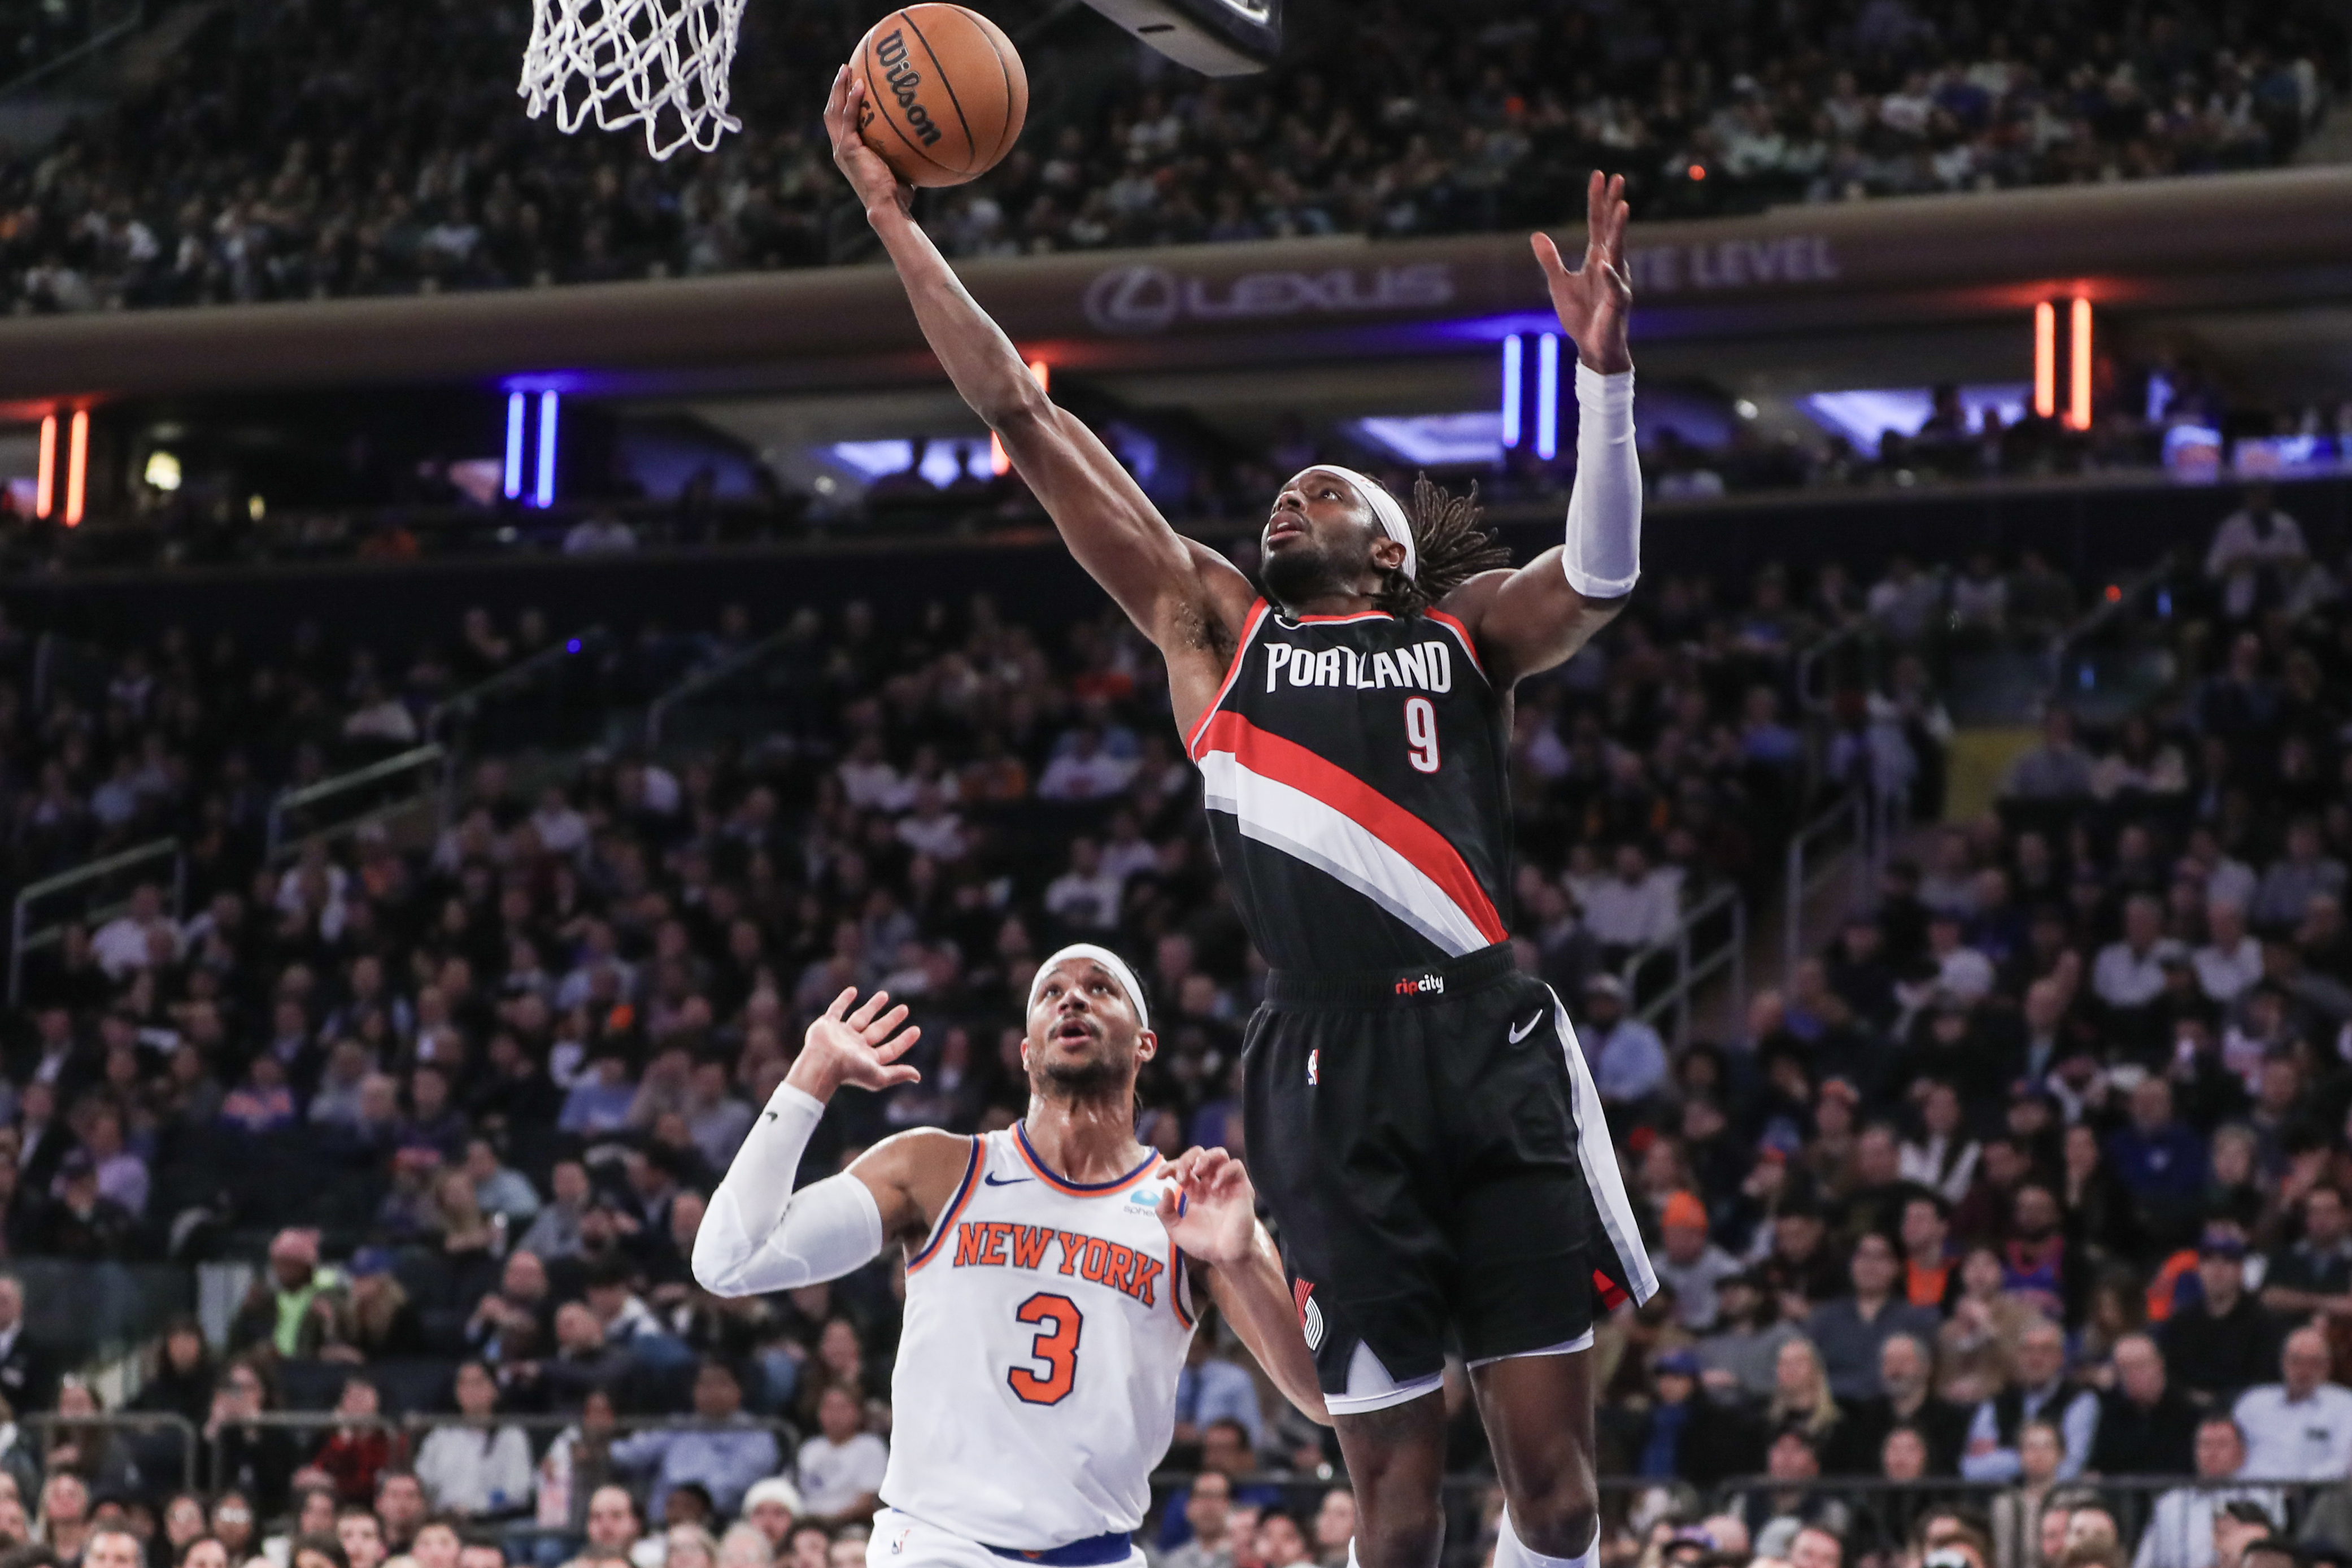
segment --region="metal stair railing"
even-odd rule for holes
[[[16,895],[12,909],[6,998],[12,1009],[21,1004],[24,963],[28,952],[53,944],[61,939],[64,922],[32,930],[31,912],[36,902],[58,893],[106,879],[131,868],[166,858],[173,860],[171,911],[175,921],[184,914],[186,878],[185,856],[177,837],[165,837],[91,861],[25,887]],[[112,918],[128,906],[128,898],[83,912],[83,920],[94,925]]]
[[[645,722],[645,743],[648,752],[658,748],[670,716],[682,703],[757,666],[776,652],[805,636],[800,627],[790,624],[731,655],[690,674],[656,698],[648,707]]]
[[[1745,904],[1735,887],[1726,885],[1681,913],[1673,934],[1626,957],[1620,974],[1635,1017],[1654,1026],[1671,1011],[1674,1022],[1668,1039],[1676,1047],[1688,1043],[1697,990],[1716,975],[1728,969],[1737,1012],[1745,1013],[1747,990],[1746,967],[1747,917]],[[1643,972],[1657,961],[1669,959],[1673,964],[1673,977],[1657,994],[1643,1000],[1639,987]],[[1727,939],[1699,951],[1701,929],[1727,912]]]
[[[1810,900],[1844,876],[1853,879],[1851,908],[1864,908],[1873,896],[1895,842],[1908,824],[1908,792],[1878,792],[1853,789],[1791,836],[1786,851],[1783,876],[1782,985],[1793,986],[1796,971],[1808,948],[1805,912]]]
[[[562,666],[608,638],[607,629],[600,624],[551,646],[433,706],[426,713],[421,733],[429,741],[446,741],[446,726],[477,714],[492,699],[530,687],[545,674]]]
[[[305,841],[322,838],[331,840],[358,833],[369,826],[416,808],[421,802],[447,793],[450,753],[438,742],[424,745],[298,789],[283,792],[271,802],[267,818],[266,852],[269,863],[277,864]],[[289,820],[300,810],[357,792],[407,773],[431,769],[440,775],[439,782],[422,791],[370,807],[352,816],[302,829],[295,839],[289,840]]]
[[[44,1469],[47,1468],[47,1456],[63,1434],[99,1431],[135,1434],[166,1431],[178,1438],[181,1489],[194,1491],[197,1483],[197,1460],[200,1445],[198,1429],[183,1415],[168,1412],[103,1411],[87,1415],[64,1415],[49,1412],[18,1415],[15,1419],[31,1432]]]
[[[2151,565],[2113,591],[2053,640],[2048,654],[2047,679],[2055,700],[2063,701],[2070,686],[2069,675],[2084,643],[2170,584],[2179,563],[2174,554],[2168,552]]]
[[[135,32],[144,21],[144,0],[133,0],[110,6],[98,0],[85,0],[83,9],[89,15],[90,35],[11,79],[0,83],[0,101],[5,101],[58,75]],[[101,13],[118,9],[124,13],[110,21]]]

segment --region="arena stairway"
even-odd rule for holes
[[[100,112],[117,100],[155,85],[167,65],[207,23],[229,15],[225,0],[184,0],[179,5],[131,5],[123,22],[103,27],[89,41],[0,84],[0,149],[34,149],[52,142],[73,121]]]

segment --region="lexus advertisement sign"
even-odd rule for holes
[[[1791,206],[1745,218],[1635,224],[1626,261],[1649,330],[1681,335],[1811,333],[1853,324],[2003,314],[2061,289],[2153,308],[2223,299],[2234,306],[2352,297],[2352,167],[2309,167],[2257,174]],[[467,379],[561,372],[580,390],[740,389],[902,382],[937,374],[896,275],[884,265],[501,292],[31,318],[0,321],[0,399]],[[959,264],[959,274],[1017,343],[1108,363],[1307,353],[1332,359],[1409,351],[1491,331],[1495,321],[1549,314],[1546,289],[1523,232],[1392,240],[1339,237],[1053,255]],[[1579,225],[1553,231],[1565,252],[1581,248]],[[1433,333],[1417,344],[1399,330]]]

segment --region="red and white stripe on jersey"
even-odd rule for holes
[[[1202,734],[1225,700],[1245,663],[1250,647],[1270,613],[1269,602],[1262,598],[1255,602],[1251,614],[1230,662],[1228,671],[1211,702],[1185,737],[1186,752],[1197,763],[1200,759]]]
[[[1508,939],[1493,903],[1458,852],[1435,829],[1353,775],[1293,742],[1261,730],[1240,713],[1213,710],[1197,736],[1195,757],[1202,772],[1205,806],[1234,815],[1243,835],[1309,863],[1368,898],[1452,956],[1462,956]]]
[[[1483,680],[1488,678],[1468,628],[1456,617],[1442,610],[1431,609],[1424,612],[1425,617],[1444,626],[1451,632]]]

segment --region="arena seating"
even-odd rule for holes
[[[697,1292],[683,1266],[702,1200],[814,1012],[843,984],[883,985],[916,1006],[926,1082],[885,1097],[845,1096],[820,1132],[819,1168],[899,1128],[1003,1126],[1024,1104],[1014,1034],[1026,963],[1066,937],[1103,936],[1141,958],[1168,1016],[1142,1129],[1161,1148],[1234,1142],[1237,1032],[1261,976],[1220,893],[1152,658],[1115,615],[1015,616],[986,599],[721,616],[705,631],[620,626],[570,640],[543,615],[467,614],[421,647],[323,634],[80,641],[5,632],[13,886],[171,834],[189,848],[181,919],[159,887],[27,957],[10,1057],[5,1235],[30,1289],[112,1291],[125,1259],[244,1261],[254,1282],[222,1328],[230,1353],[148,1368],[134,1427],[110,1427],[85,1389],[23,1385],[104,1495],[161,1502],[189,1465],[236,1509],[295,1511],[319,1475],[355,1498],[405,1458],[523,1560],[572,1550],[598,1474],[695,1517],[684,1473],[576,1464],[597,1423],[725,1420],[747,1446],[815,1440],[828,1387],[847,1386],[861,1426],[886,1434],[897,1296],[882,1265],[827,1289],[727,1305]],[[1955,770],[1942,684],[1984,656],[2034,657],[2094,595],[2040,563],[1926,574],[1897,559],[1864,587],[1836,560],[1734,580],[1664,573],[1583,658],[1521,689],[1516,731],[1520,962],[1572,999],[1668,1291],[1602,1328],[1612,1519],[1745,1517],[1758,1532],[1830,1523],[1886,1552],[1930,1507],[1993,1501],[2025,1459],[1999,1413],[2044,1314],[2079,1376],[2047,1410],[2083,1464],[2144,1479],[2100,1494],[2124,1531],[2165,1542],[2198,1409],[2236,1401],[2254,1441],[2286,1332],[2336,1292],[2351,1250],[2326,1228],[2347,1106],[2335,1039],[2352,1010],[2340,895],[2352,826],[2339,768],[2347,622],[2336,577],[2305,555],[2258,563],[2224,552],[2140,579],[2104,631],[2163,675],[2159,697],[2053,719],[2009,772],[1996,814],[1937,831],[1736,1029],[1683,1042],[1639,1020],[1659,975],[1625,963],[1717,890],[1763,908],[1791,831],[1845,790],[1937,818]],[[297,813],[272,834],[272,799],[438,737],[461,757],[444,816]],[[475,1357],[521,1451],[554,1468],[496,1504],[464,1492],[426,1455]],[[1177,1457],[1268,1472],[1259,1500],[1312,1505],[1327,1451],[1270,1396],[1230,1405],[1247,1440],[1195,1431]],[[741,668],[747,689],[674,710],[646,747],[646,706],[713,669]],[[550,661],[567,674],[520,718],[473,699]],[[2137,1356],[2167,1370],[2175,1394],[2151,1415],[2112,1370]],[[1170,1551],[1193,1528],[1180,1488],[1155,1528]],[[2278,1493],[2301,1522],[2336,1506],[2308,1486]],[[742,1415],[696,1378],[704,1358],[727,1366]],[[1937,1352],[1916,1366],[1879,1342],[1899,1330]]]
[[[882,1100],[848,1096],[826,1130],[823,1161],[907,1125],[1001,1126],[1024,1102],[1012,1043],[1025,963],[1065,937],[1108,936],[1144,957],[1171,1014],[1169,1050],[1145,1085],[1148,1136],[1167,1150],[1234,1136],[1231,1078],[1254,972],[1209,864],[1191,770],[1173,752],[1153,662],[1108,618],[1062,630],[1009,621],[979,601],[893,625],[860,605],[802,626],[761,672],[765,689],[814,692],[762,744],[588,755],[539,789],[491,757],[473,761],[446,829],[417,835],[402,820],[273,859],[264,827],[273,794],[410,744],[453,692],[524,664],[548,637],[543,616],[510,632],[475,612],[453,637],[415,650],[338,647],[310,626],[281,648],[166,633],[152,644],[50,649],[16,632],[5,643],[22,785],[10,805],[15,884],[173,832],[190,846],[184,921],[143,902],[27,959],[20,1042],[6,1233],[16,1257],[83,1262],[287,1250],[338,1271],[331,1312],[286,1342],[263,1279],[234,1346],[265,1371],[272,1408],[329,1411],[356,1371],[388,1419],[446,1409],[458,1358],[487,1355],[512,1414],[559,1421],[602,1387],[628,1413],[685,1412],[694,1355],[740,1367],[750,1408],[812,1430],[820,1386],[849,1375],[862,1400],[883,1400],[897,1312],[885,1270],[743,1311],[692,1291],[681,1259],[700,1200],[788,1060],[803,1021],[842,984],[883,985],[915,1003],[928,1082]],[[1641,926],[1586,934],[1554,878],[1626,839],[1659,858],[1641,887],[1671,926],[1676,885],[1757,884],[1806,793],[1798,760],[1753,738],[1774,727],[1749,692],[1782,687],[1790,653],[1755,628],[1738,651],[1667,657],[1685,622],[1634,617],[1617,660],[1527,690],[1524,837],[1541,866],[1527,957],[1567,990],[1648,939]],[[616,710],[744,649],[754,629],[735,611],[706,636],[622,638],[578,701]],[[312,1430],[232,1457],[249,1500],[288,1507]],[[558,1343],[553,1302],[621,1283],[594,1343]],[[505,1317],[520,1251],[541,1260],[553,1293]],[[1645,748],[1608,759],[1596,723],[1606,710],[1638,714]],[[154,1383],[201,1429],[209,1391],[165,1375]],[[1695,616],[1712,591],[1683,584],[1664,596],[1669,617]],[[176,1471],[168,1438],[148,1434],[150,1485]]]
[[[43,406],[42,489],[133,479],[22,527],[0,505],[0,889],[16,904],[0,1026],[0,1568],[79,1568],[94,1521],[124,1520],[165,1568],[860,1568],[893,1420],[906,1276],[895,1255],[826,1286],[721,1300],[688,1267],[707,1200],[828,1000],[851,985],[909,1004],[920,1083],[835,1099],[803,1162],[814,1180],[902,1130],[1001,1130],[1024,1113],[1021,1007],[1039,957],[1069,940],[1113,944],[1146,976],[1161,1047],[1139,1085],[1141,1139],[1239,1151],[1242,1030],[1268,985],[1223,883],[1156,656],[1067,556],[1016,477],[927,479],[924,437],[857,505],[773,477],[846,436],[793,424],[658,501],[615,462],[627,395],[539,388],[543,454],[568,408],[563,496],[521,496],[525,392],[461,391],[509,425],[506,504],[463,430],[438,456],[354,440],[336,488],[289,503],[199,468],[308,395]],[[1595,1325],[1601,1568],[2352,1568],[2352,411],[2203,367],[2196,334],[2100,295],[2095,418],[1976,419],[1947,383],[1916,436],[1810,444],[1718,386],[1719,442],[1644,426],[1645,576],[1622,616],[1513,702],[1511,949],[1570,1009],[1664,1290]],[[1927,193],[2244,171],[2292,159],[2346,85],[2343,18],[2312,1],[1631,7],[1595,0],[1291,0],[1305,66],[1203,86],[1120,43],[1080,6],[1004,0],[1041,90],[1025,151],[975,186],[921,198],[958,258],[1349,233],[1386,238],[1538,224],[1571,210],[1587,167],[1625,167],[1643,220]],[[753,7],[738,86],[748,129],[716,155],[650,163],[635,136],[562,138],[516,110],[517,7],[472,0],[247,0],[222,8],[157,81],[0,170],[0,308],[30,315],[509,289],[871,260],[814,132],[811,83],[867,17],[834,3]],[[1342,1457],[1207,1315],[1139,1542],[1152,1568],[1357,1568]],[[1193,418],[1157,448],[1179,529],[1247,564],[1276,475],[1339,457],[1410,479],[1341,425],[1260,411],[1273,440]],[[1517,451],[1466,468],[1517,560],[1557,542],[1573,461]],[[1497,1460],[1466,1397],[1448,1414],[1445,1568],[1484,1568],[1500,1504]],[[2170,426],[2281,487],[2225,493],[2165,464]],[[58,6],[0,1],[0,47],[69,47]],[[1055,395],[1098,426],[1088,365],[1055,363]],[[344,388],[362,426],[400,399]],[[943,418],[911,393],[886,418]]]
[[[1785,1461],[1772,1435],[1793,1419],[1814,1452],[1786,1460],[1901,1477],[1914,1459],[1897,1427],[1924,1436],[1927,1462],[1982,1479],[2016,1475],[2015,1435],[1965,1407],[2020,1372],[2021,1323],[2038,1312],[2067,1328],[2066,1356],[2090,1381],[2053,1384],[2045,1417],[2061,1423],[2080,1397],[2087,1455],[2068,1430],[2063,1476],[2150,1468],[2159,1427],[2173,1468],[2186,1468],[2198,1412],[2233,1412],[2248,1444],[2238,1475],[2285,1474],[2272,1401],[2284,1342],[2340,1366],[2345,1351],[2311,1303],[2345,1276],[2337,1225],[2348,1096],[2340,1045],[2352,1012],[2352,942],[2343,924],[2344,868],[2352,842],[2343,764],[2346,610],[2333,575],[2294,551],[2274,570],[2218,547],[2207,563],[2187,563],[2118,635],[2161,654],[2171,676],[2153,700],[2114,711],[2095,734],[2057,703],[2004,774],[1995,812],[1938,830],[1918,856],[1891,862],[1876,895],[1780,990],[1757,998],[1740,1052],[1687,1052],[1643,1129],[1641,1184],[1664,1226],[1696,1226],[1665,1271],[1689,1286],[1654,1327],[1653,1352],[1692,1345],[1699,1367],[1751,1371],[1777,1317],[1806,1333],[1819,1353],[1780,1352],[1763,1422],[1661,1447],[1652,1409],[1617,1422],[1627,1466],[1663,1478],[1660,1458],[1726,1474]],[[1882,1341],[1809,1298],[1852,1257],[1852,1284],[1886,1289],[1934,1360],[1905,1361],[1903,1387],[1882,1386]],[[1908,1524],[1865,1499],[1839,1517],[1898,1540]],[[1722,1289],[1737,1279],[1736,1323],[1707,1325]],[[1628,1412],[1653,1387],[1652,1373],[1621,1372]],[[1876,1234],[1898,1243],[1865,1259]]]
[[[1627,173],[1638,218],[1752,211],[1768,203],[2217,172],[2272,165],[2290,156],[2343,83],[2342,18],[2317,4],[2128,7],[1874,4],[1824,16],[1755,11],[1734,22],[1694,7],[1625,13],[1566,3],[1454,5],[1436,19],[1396,0],[1370,7],[1292,5],[1299,37],[1347,36],[1344,69],[1320,58],[1255,79],[1195,89],[1120,55],[1076,72],[1093,84],[1043,104],[1023,148],[999,173],[927,208],[929,225],[959,257],[1326,233],[1412,235],[1553,223],[1579,210],[1584,172],[1597,164]],[[226,16],[159,82],[48,146],[0,163],[0,309],[44,311],[497,288],[817,265],[864,255],[814,121],[825,73],[793,67],[845,58],[863,20],[820,6],[751,20],[739,98],[749,127],[719,154],[652,166],[626,138],[565,139],[513,113],[522,14],[446,0],[390,9],[323,0],[268,7],[233,29]]]

